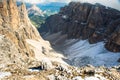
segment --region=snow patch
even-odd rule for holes
[[[67,64],[63,59],[64,58],[66,58],[61,54],[59,53],[54,51],[51,47],[48,41],[45,41],[41,39],[42,40],[38,41],[34,40],[30,39],[25,40],[27,41],[27,43],[31,45],[30,48],[31,46],[35,54],[35,57],[38,61],[49,60],[53,62],[55,61],[60,63],[68,65]],[[42,48],[43,46],[46,50],[46,54],[43,54],[42,51],[43,51]],[[47,55],[47,53],[48,53],[48,54]]]
[[[99,66],[103,65],[108,67],[117,65],[120,64],[116,61],[120,58],[120,53],[116,53],[110,52],[104,48],[104,42],[100,42],[95,44],[88,44],[90,43],[86,40],[79,40],[79,41],[69,47],[64,51],[70,61],[71,61],[72,65],[77,66],[84,66],[88,64],[91,64],[95,66]],[[70,44],[69,42],[65,44],[65,45],[69,43]]]
[[[98,78],[94,77],[87,77],[83,80],[100,80]]]
[[[71,80],[84,80],[79,76],[76,77]]]
[[[12,75],[10,72],[0,72],[0,79],[4,78],[4,77]]]
[[[99,75],[95,74],[95,76],[85,77],[85,79],[83,80],[105,80],[107,79]]]
[[[68,46],[78,41],[78,39],[68,39],[70,40],[66,40],[64,46]]]
[[[72,79],[73,80],[105,80],[107,79],[97,74],[94,75],[96,76],[87,76],[84,78],[80,77],[82,76],[77,76]]]
[[[63,20],[64,19],[67,19],[67,15],[62,15]]]
[[[41,70],[37,69],[28,69],[28,71],[33,72],[39,72]]]

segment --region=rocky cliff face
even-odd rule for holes
[[[79,79],[84,80],[82,79],[88,80],[93,79],[97,80],[101,80],[103,79],[108,80],[113,79],[111,80],[116,80],[120,79],[120,75],[118,71],[119,70],[119,66],[115,68],[110,69],[102,67],[98,68],[92,67],[94,66],[89,65],[85,67],[79,68],[69,66],[68,64],[61,60],[64,59],[65,59],[65,57],[57,53],[51,48],[49,43],[43,40],[42,39],[36,29],[30,22],[27,15],[26,9],[24,4],[21,4],[21,6],[17,7],[15,1],[13,0],[1,0],[4,2],[0,2],[0,80],[46,80],[74,80]],[[119,29],[118,29],[114,32],[117,33],[119,32]],[[63,18],[66,18],[66,16],[63,16]],[[40,61],[41,57],[43,59]],[[31,59],[32,57],[32,61],[30,61]],[[37,62],[36,60],[37,58]]]
[[[25,3],[21,3],[21,5],[19,6],[16,5],[16,1],[14,0],[3,0],[0,2],[0,70],[3,69],[4,69],[5,71],[6,67],[3,67],[2,65],[7,65],[7,67],[7,69],[12,69],[11,66],[9,68],[8,65],[9,65],[13,64],[19,66],[23,66],[19,68],[27,68],[34,65],[34,66],[39,65],[42,61],[44,66],[45,64],[46,68],[47,67],[51,65],[47,65],[47,63],[50,63],[55,61],[67,64],[61,59],[65,56],[56,53],[51,47],[51,46],[48,41],[43,40],[39,34],[39,33],[36,28],[32,25],[28,17],[25,5],[23,4]],[[12,71],[14,71],[15,68],[14,67]],[[1,65],[2,67],[1,69]]]
[[[120,24],[120,11],[114,9],[98,4],[93,5],[88,3],[80,3],[72,2],[67,6],[63,7],[58,14],[53,15],[46,19],[46,23],[42,25],[41,29],[38,31],[43,32],[43,31],[46,32],[54,33],[62,31],[62,34],[67,34],[68,36],[68,38],[79,38],[84,39],[82,40],[88,39],[90,43],[96,43],[101,41],[105,41],[105,47],[109,50],[115,52],[120,52],[120,35],[119,37],[120,30],[119,32]]]
[[[42,39],[34,26],[30,23],[27,13],[25,5],[22,2],[21,6],[17,7],[16,2],[15,0],[2,0],[0,3],[0,34],[2,37],[3,35],[6,40],[7,38],[8,44],[9,42],[8,46],[7,45],[7,43],[6,41],[6,45],[8,48],[8,49],[11,48],[9,49],[11,50],[7,50],[3,48],[3,53],[2,51],[1,54],[5,54],[7,55],[7,53],[8,52],[4,53],[4,51],[7,51],[12,55],[16,55],[19,56],[18,59],[20,58],[24,61],[28,59],[29,58],[34,58],[35,55],[33,50],[31,49],[29,45],[26,41],[26,39],[33,39],[37,41],[41,39]],[[12,57],[11,56],[10,60],[15,59],[16,62],[18,60],[14,58],[16,56]],[[4,60],[4,56],[3,58],[1,57],[2,60]],[[14,46],[15,50],[14,50],[12,46]],[[12,47],[12,51],[11,49]],[[21,58],[20,56],[21,54]],[[8,61],[9,63],[9,60]]]

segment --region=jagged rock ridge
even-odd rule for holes
[[[102,41],[104,41],[106,43],[105,46],[108,50],[115,52],[120,52],[120,39],[119,35],[120,31],[120,11],[113,9],[109,7],[107,7],[97,3],[97,4],[94,5],[87,3],[72,2],[67,6],[63,7],[58,14],[53,15],[46,19],[46,23],[42,25],[42,27],[38,30],[41,32],[50,32],[51,34],[54,33],[62,31],[62,34],[67,34],[68,36],[68,38],[79,38],[84,39],[82,40],[88,39],[90,43],[96,43]]]
[[[47,64],[49,64],[54,61],[59,62],[66,64],[62,59],[64,56],[61,54],[59,54],[53,50],[49,42],[42,39],[37,30],[31,23],[31,22],[28,17],[26,7],[22,2],[20,6],[18,6],[16,5],[16,1],[14,0],[5,0],[0,2],[0,51],[0,71],[1,69],[5,70],[7,68],[7,69],[11,69],[11,66],[9,67],[3,67],[2,65],[7,65],[7,66],[12,64],[12,65],[23,66],[19,68],[27,68],[34,65],[34,66],[38,65],[37,66],[42,62],[44,63],[41,65],[45,65],[45,68],[51,66]],[[13,68],[14,69],[17,67]],[[33,63],[35,64],[32,64]],[[2,69],[1,67],[2,66]]]
[[[9,53],[12,55],[14,54],[20,56],[21,54],[21,57],[19,58],[23,59],[23,61],[28,59],[29,58],[34,58],[34,55],[35,57],[33,50],[28,46],[30,45],[26,43],[26,39],[31,39],[38,40],[42,39],[39,34],[35,27],[32,25],[28,17],[25,5],[23,4],[25,3],[20,3],[22,4],[18,7],[17,8],[16,1],[14,0],[4,0],[0,2],[0,35],[4,35],[5,39],[9,39],[8,40],[9,43],[8,48],[12,47],[13,44],[14,48],[15,46],[15,50],[13,50],[10,52],[12,53],[8,52]],[[13,53],[12,51],[16,51],[16,54],[15,52]],[[12,61],[13,56],[12,58],[10,58]],[[15,59],[14,57],[15,61],[18,61]],[[10,44],[12,44],[11,47]],[[4,59],[5,58],[1,59],[4,60]],[[5,53],[7,54],[7,52]],[[8,61],[9,63],[9,60]]]

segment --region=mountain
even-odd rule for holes
[[[119,66],[111,67],[113,68],[101,67],[95,67],[91,65],[87,65],[83,67],[77,67],[69,65],[69,61],[67,58],[71,59],[71,56],[70,58],[59,53],[62,53],[57,51],[56,51],[51,47],[55,47],[56,46],[51,46],[49,42],[42,39],[36,28],[32,25],[27,13],[26,7],[24,3],[22,3],[18,6],[16,5],[16,1],[14,0],[4,0],[0,2],[0,80],[74,80],[78,79],[83,80],[111,80],[115,79],[116,80],[120,79]],[[78,47],[74,42],[73,46],[69,47],[72,51],[74,47],[76,50]],[[73,41],[67,41],[65,45],[70,45],[69,43],[77,41],[71,40]],[[87,49],[96,45],[89,46],[88,43],[84,42],[87,43],[84,45],[88,45]],[[80,59],[74,59],[73,61],[78,63]],[[102,46],[98,44],[97,46],[100,47]],[[83,42],[78,43],[80,44],[81,47],[81,43],[85,43]],[[59,37],[56,40],[62,37],[63,36]],[[55,34],[56,36],[60,34]],[[51,39],[53,39],[52,37],[51,35]],[[94,47],[92,50],[95,49]],[[87,50],[86,54],[88,52]],[[74,56],[76,54],[75,52]],[[115,57],[114,61],[116,59]],[[70,56],[72,55],[71,53]],[[83,62],[84,64],[84,59]]]
[[[26,5],[29,17],[32,23],[33,25],[34,23],[34,27],[35,25],[38,29],[41,25],[42,24],[46,21],[44,20],[51,15],[58,13],[58,12],[61,6],[62,7],[67,4],[64,3],[54,2],[51,3],[47,4],[35,4],[37,5],[33,4],[25,3]],[[20,1],[17,1],[17,2],[18,7],[21,3]]]
[[[67,3],[54,2],[50,2],[52,3],[44,4],[37,4],[37,6],[41,8],[43,10],[50,10],[54,12],[55,11],[59,11],[61,7],[65,6],[66,4]]]
[[[57,50],[62,52],[66,57],[67,55],[67,61],[70,65],[77,66],[84,66],[87,64],[91,64],[95,66],[98,66],[103,65],[109,67],[115,65],[119,65],[120,55],[120,46],[119,41],[120,41],[119,37],[120,17],[120,11],[117,10],[109,7],[107,7],[97,3],[98,4],[83,3],[75,2],[71,2],[68,6],[62,7],[59,13],[51,16],[47,18],[44,24],[39,29],[40,32],[44,39],[50,41],[51,43],[54,47],[53,48],[57,49]]]
[[[59,13],[51,16],[47,18],[45,24],[44,23],[40,29],[39,28],[40,32],[45,32],[56,33],[61,31],[63,33],[61,34],[66,34],[68,39],[73,38],[77,39],[79,38],[83,40],[84,40],[88,39],[89,43],[93,44],[99,42],[104,41],[105,43],[105,47],[110,51],[116,52],[120,52],[120,45],[119,41],[120,41],[119,35],[120,19],[120,11],[113,9],[109,7],[107,7],[97,3],[98,4],[93,5],[88,3],[85,3],[71,2],[69,5],[62,8],[61,9]]]
[[[42,4],[36,4],[36,6],[40,8],[43,12],[49,12],[47,13],[48,15],[53,14],[59,11],[61,7],[65,6],[66,4],[67,3],[54,2],[50,2],[52,3]],[[33,4],[26,3],[25,2],[26,6],[27,9],[31,7]],[[20,5],[22,3],[19,1],[17,1],[17,5]]]
[[[50,2],[52,3],[45,4],[41,5],[43,4],[37,4],[37,6],[41,8],[44,12],[45,14],[49,16],[54,14],[59,13],[57,12],[61,9],[60,8],[66,5],[66,3],[54,2]]]
[[[2,64],[6,65],[14,63],[19,63],[17,64],[25,66],[27,65],[27,61],[30,60],[35,59],[35,53],[34,49],[30,45],[28,40],[38,41],[42,41],[43,44],[44,42],[44,41],[39,34],[37,30],[31,23],[28,17],[26,7],[24,3],[20,3],[22,4],[19,6],[17,6],[15,1],[11,0],[8,1],[4,0],[4,1],[0,3],[0,33],[0,37],[1,43],[0,41],[1,46],[0,47],[1,53],[0,60],[1,60],[0,64],[2,65]],[[42,47],[44,46],[41,46],[41,52],[39,53],[42,53]],[[26,65],[22,65],[24,64],[26,63]],[[46,42],[45,43],[46,45]]]
[[[26,76],[22,74],[26,73],[24,74],[30,73],[32,75],[30,71],[29,73],[29,69],[30,67],[39,66],[42,60],[43,60],[43,64],[44,62],[49,64],[46,69],[49,67],[50,70],[51,66],[51,60],[49,60],[50,58],[49,58],[45,55],[49,55],[46,53],[51,53],[51,59],[52,58],[56,58],[52,56],[54,53],[52,52],[48,52],[53,50],[50,45],[49,42],[42,39],[39,33],[35,27],[35,26],[32,25],[30,20],[29,20],[25,4],[23,3],[20,4],[22,5],[17,6],[15,0],[8,0],[10,1],[5,0],[1,2],[0,3],[0,79],[5,80],[11,79],[12,80],[14,79],[19,80],[24,80],[28,79],[23,77]],[[46,60],[47,62],[44,61]],[[9,77],[6,77],[7,76]]]
[[[27,9],[28,13],[29,16],[35,15],[33,16],[37,15],[40,16],[44,16],[44,14],[42,10],[34,4],[35,5],[33,5],[29,8]]]
[[[38,7],[34,4],[28,8],[27,11],[30,19],[33,25],[38,28],[40,27],[42,23],[44,23],[45,20],[47,16],[46,13],[45,13]]]

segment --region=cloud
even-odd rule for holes
[[[60,2],[67,3],[71,1],[72,0],[18,0],[16,1],[21,1],[33,4],[45,3],[56,2]]]
[[[84,2],[88,2],[93,4],[96,3],[100,3],[107,6],[118,9],[120,10],[119,7],[120,9],[120,0],[16,0],[18,1],[22,1],[33,4],[38,4],[39,3],[43,4],[53,2],[57,2],[68,3],[72,1],[77,1]]]
[[[120,0],[77,0],[75,1],[88,2],[93,4],[98,3],[99,3],[103,5],[107,6],[120,10],[120,1],[119,3]]]
[[[41,3],[41,0],[16,0],[19,1],[29,3],[34,4]]]

